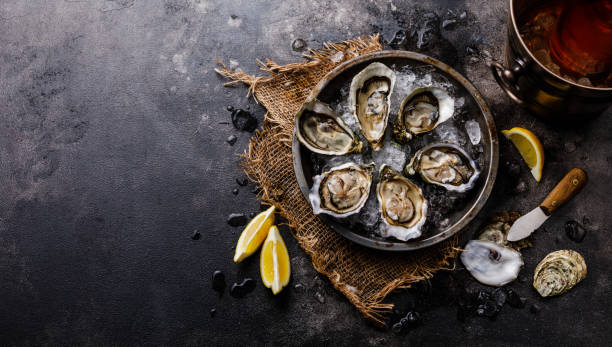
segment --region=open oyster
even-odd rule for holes
[[[480,282],[487,285],[500,287],[516,279],[521,268],[524,264],[520,253],[512,248],[502,246],[490,241],[476,240],[470,240],[467,244],[460,257],[463,264],[473,277]]]
[[[353,152],[361,152],[362,144],[354,133],[344,122],[340,116],[335,113],[328,105],[315,99],[304,103],[302,107],[295,117],[295,123],[296,135],[299,141],[312,151],[320,154],[333,155],[341,155]]]
[[[369,65],[355,76],[351,83],[349,95],[349,105],[361,129],[361,132],[371,145],[374,150],[379,150],[384,145],[382,141],[387,124],[390,107],[390,99],[396,80],[395,73],[385,65],[378,62]]]
[[[576,284],[586,277],[587,269],[584,259],[579,253],[572,250],[558,250],[547,255],[537,266],[534,272],[533,286],[542,297],[558,295],[568,291]]]
[[[332,168],[328,171],[314,177],[314,182],[309,194],[309,198],[315,214],[323,213],[336,217],[345,217],[351,215],[360,211],[368,198],[372,181],[372,172],[374,168],[374,164],[362,165],[361,166],[354,163],[348,163]]]
[[[479,171],[476,164],[463,149],[453,144],[447,143],[433,143],[416,152],[414,156],[405,168],[405,173],[412,176],[418,172],[424,181],[441,186],[450,191],[463,192],[467,191],[473,187],[479,175]]]
[[[405,241],[421,236],[421,229],[426,220],[427,208],[427,203],[419,187],[403,176],[386,165],[382,165],[379,174],[379,182],[377,186],[377,196],[384,225],[382,229],[383,237],[394,237],[400,240]]]
[[[440,124],[452,117],[454,110],[454,99],[443,89],[432,87],[422,87],[414,89],[402,102],[399,109],[397,122],[394,128],[394,134],[397,141],[402,142],[410,139],[415,135],[431,131]]]

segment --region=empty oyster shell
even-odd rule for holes
[[[384,64],[376,62],[369,65],[355,76],[351,83],[349,95],[349,105],[357,122],[360,126],[362,133],[374,150],[379,150],[383,145],[382,139],[387,125],[390,106],[390,98],[394,88],[396,78],[394,72]]]
[[[470,240],[467,244],[460,257],[463,264],[473,277],[480,282],[487,285],[500,287],[516,279],[521,268],[524,264],[520,253],[511,248],[502,246],[490,241],[474,240]]]
[[[372,181],[372,172],[374,168],[374,164],[362,165],[361,166],[354,163],[346,163],[314,177],[314,182],[309,194],[309,198],[315,214],[323,213],[336,217],[345,217],[358,212],[363,206],[368,198]]]
[[[328,105],[316,99],[304,103],[302,107],[295,117],[295,122],[296,136],[300,142],[313,152],[329,155],[341,155],[353,152],[361,152],[362,144],[354,133],[345,123],[339,115],[335,113]]]
[[[451,118],[454,112],[454,100],[445,90],[431,86],[429,87],[422,87],[414,89],[402,102],[398,112],[398,119],[394,129],[394,134],[397,141],[402,142],[410,139],[415,135],[431,131],[440,124]]]
[[[584,259],[578,252],[571,250],[558,250],[547,255],[537,266],[534,272],[533,286],[542,297],[558,295],[566,292],[579,282],[586,277],[587,269]]]
[[[421,189],[409,180],[383,163],[379,173],[379,182],[377,186],[377,196],[384,225],[381,231],[383,237],[394,237],[400,240],[405,241],[421,236],[421,229],[426,220],[427,208],[427,202],[422,193]]]
[[[424,181],[441,186],[450,191],[465,192],[473,187],[479,175],[479,171],[476,164],[463,149],[453,144],[447,143],[433,143],[417,151],[409,163],[405,168],[405,173],[409,175],[413,175],[418,172]]]

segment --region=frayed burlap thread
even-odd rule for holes
[[[366,317],[378,325],[384,325],[384,315],[392,310],[394,304],[382,302],[387,295],[397,289],[409,288],[410,284],[432,277],[437,270],[453,268],[457,252],[457,237],[421,251],[401,253],[375,251],[352,243],[334,232],[317,217],[302,194],[297,182],[293,168],[291,144],[295,115],[314,87],[329,71],[344,61],[363,54],[381,50],[379,34],[367,37],[362,37],[340,43],[327,43],[322,50],[311,50],[304,55],[307,61],[281,66],[269,60],[264,62],[258,61],[260,68],[269,75],[256,77],[237,70],[229,70],[219,61],[221,68],[215,71],[231,80],[227,85],[243,82],[249,86],[248,95],[253,95],[267,110],[263,128],[257,131],[250,141],[248,152],[244,154],[243,166],[249,178],[257,184],[261,190],[258,196],[264,202],[275,205],[288,222],[301,247],[310,255],[315,269],[328,277],[334,287],[345,295],[350,302]]]

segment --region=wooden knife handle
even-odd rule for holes
[[[572,168],[565,176],[555,187],[549,194],[540,206],[544,211],[546,215],[549,215],[560,207],[580,191],[587,182],[587,174],[582,169],[576,168]]]

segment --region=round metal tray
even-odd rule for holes
[[[402,51],[380,51],[354,58],[338,66],[327,74],[314,89],[308,99],[317,98],[328,103],[338,97],[341,87],[350,82],[353,76],[369,64],[376,61],[381,62],[398,70],[405,66],[430,68],[432,73],[439,74],[454,86],[456,94],[464,98],[464,109],[474,115],[473,119],[478,122],[481,130],[481,142],[483,149],[481,156],[481,175],[478,183],[461,209],[455,213],[449,226],[444,229],[424,234],[420,237],[406,242],[388,238],[384,238],[353,230],[339,221],[327,215],[318,215],[330,228],[353,242],[370,248],[389,251],[405,251],[419,249],[433,245],[447,239],[465,228],[481,209],[490,195],[495,179],[498,167],[498,139],[493,118],[490,110],[476,88],[464,77],[447,65],[433,58],[418,53]],[[294,135],[292,147],[294,165],[297,181],[304,196],[308,201],[308,193],[312,184],[313,170],[310,151],[297,140]]]

